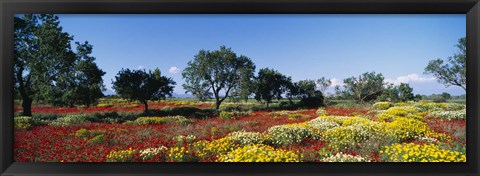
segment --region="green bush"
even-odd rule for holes
[[[231,112],[221,111],[219,116],[221,120],[222,119],[225,120],[235,119],[234,114],[235,113]]]
[[[64,126],[80,124],[84,123],[88,123],[89,121],[88,122],[89,117],[84,115],[81,115],[71,114],[57,119],[53,121],[50,125],[55,126]]]
[[[27,130],[31,128],[33,126],[39,123],[31,117],[27,116],[20,116],[18,117],[14,117],[14,128],[16,129],[20,129]]]

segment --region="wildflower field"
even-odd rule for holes
[[[315,108],[283,110],[263,109],[256,103],[227,103],[218,110],[213,109],[213,103],[176,100],[163,100],[150,103],[151,112],[147,115],[143,111],[143,105],[136,104],[120,99],[101,99],[97,107],[58,108],[48,107],[33,107],[33,117],[15,116],[15,161],[20,162],[466,162],[466,109],[465,104],[455,103],[434,103],[425,101],[400,103],[380,102],[362,107],[353,107],[331,106]],[[17,107],[16,112],[22,111]]]

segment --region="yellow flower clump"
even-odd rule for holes
[[[390,132],[394,133],[397,139],[401,140],[405,140],[414,139],[416,135],[417,136],[422,136],[426,134],[426,133],[430,131],[426,123],[415,119],[406,118],[402,117],[397,117],[393,122],[389,123],[385,123]]]
[[[380,152],[384,157],[386,161],[395,162],[466,162],[466,155],[460,152],[442,149],[436,145],[432,144],[425,144],[421,145],[419,144],[409,143],[407,144],[395,144],[390,146],[386,146],[383,151],[382,149]]]
[[[168,155],[171,162],[192,162],[197,161],[197,157],[195,156],[194,155],[193,151],[192,151],[185,147],[172,147],[174,148],[170,148],[169,153]]]
[[[378,102],[374,104],[373,103],[373,108],[379,110],[386,110],[392,106],[393,104],[389,102]]]
[[[126,150],[115,151],[111,151],[106,157],[106,161],[109,162],[129,162],[133,161],[133,156],[137,151],[137,150],[130,148]]]
[[[218,161],[223,162],[301,162],[301,156],[291,151],[280,150],[280,149],[277,150],[270,146],[265,145],[261,144],[255,144],[253,145],[248,145],[234,150],[226,154],[220,156]]]
[[[240,146],[239,144],[235,144],[231,137],[228,137],[228,136],[223,138],[211,141],[199,141],[194,143],[193,146],[197,152],[196,155],[200,157],[206,157],[214,155],[218,157],[221,154],[223,154],[233,150],[239,147]]]

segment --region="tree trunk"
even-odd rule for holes
[[[266,105],[268,109],[269,106],[269,102],[267,100]]]
[[[146,99],[143,103],[144,103],[144,108],[145,106],[144,112],[147,113],[148,113],[148,104]]]
[[[32,116],[31,105],[32,107],[32,99],[27,97],[24,97],[22,103],[23,110],[23,114],[21,115],[26,116]]]
[[[220,102],[221,103],[218,99],[216,99],[215,106],[216,109],[218,110],[220,106]]]

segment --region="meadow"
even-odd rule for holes
[[[168,99],[149,102],[150,111],[145,114],[143,105],[117,98],[102,98],[96,106],[88,107],[59,108],[46,105],[36,105],[32,109],[33,116],[20,116],[21,106],[15,108],[14,156],[16,162],[466,162],[466,104],[457,102],[439,103],[425,101],[393,102],[379,102],[368,104],[358,104],[351,102],[338,102],[321,108],[289,108],[282,103],[273,103],[268,107],[254,101],[243,103],[224,102],[219,110],[214,109],[215,104],[211,102],[198,102],[191,99]]]

